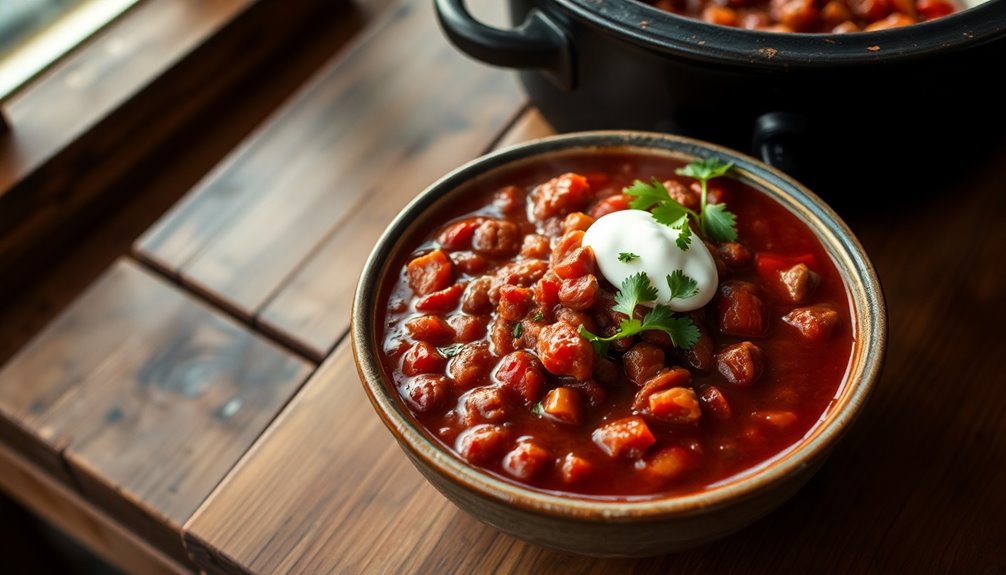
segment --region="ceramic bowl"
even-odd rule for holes
[[[715,145],[669,135],[622,131],[577,133],[534,141],[481,157],[453,171],[422,192],[392,222],[377,243],[366,264],[354,298],[351,335],[359,376],[374,408],[417,468],[434,486],[460,508],[500,530],[529,541],[565,551],[598,556],[644,556],[676,551],[725,536],[751,523],[778,507],[809,479],[862,410],[881,370],[887,337],[885,308],[878,279],[861,245],[837,215],[815,195],[784,174],[752,158]],[[854,342],[850,364],[838,395],[817,425],[788,450],[751,470],[699,493],[625,501],[598,500],[550,494],[505,481],[471,466],[427,434],[400,399],[380,360],[378,295],[399,272],[391,269],[412,235],[427,231],[437,210],[462,196],[478,179],[518,164],[575,152],[606,151],[654,153],[685,160],[713,155],[736,164],[734,175],[778,201],[815,232],[843,277],[852,309]]]

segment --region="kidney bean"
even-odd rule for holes
[[[440,354],[436,347],[426,342],[417,342],[404,354],[402,362],[402,373],[408,376],[413,376],[421,374],[425,374],[442,373],[447,360],[444,356]]]
[[[541,361],[529,351],[519,350],[508,354],[499,361],[492,375],[493,379],[503,387],[511,391],[528,406],[532,405],[539,400],[545,380]]]
[[[425,413],[437,408],[445,401],[449,384],[447,378],[442,375],[422,374],[404,382],[400,388],[400,393],[410,408],[419,413]]]
[[[530,479],[542,471],[549,461],[550,457],[548,451],[531,441],[523,441],[504,456],[502,467],[509,474],[514,477],[525,481]]]
[[[546,370],[556,375],[566,375],[582,381],[589,378],[593,370],[594,350],[590,343],[578,334],[577,329],[562,321],[544,327],[541,331],[537,344],[538,356]]]
[[[453,381],[455,389],[466,390],[488,383],[489,373],[496,360],[483,343],[465,344],[457,354],[447,363],[447,373]]]
[[[490,424],[480,424],[463,431],[457,438],[455,442],[455,448],[459,455],[470,463],[479,464],[486,464],[495,457],[504,449],[508,434],[504,427]]]
[[[623,354],[622,361],[625,373],[629,380],[637,385],[641,386],[666,367],[664,363],[665,358],[664,353],[659,347],[651,343],[642,342],[636,344],[628,351]]]

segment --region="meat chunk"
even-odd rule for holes
[[[751,386],[758,378],[764,369],[764,355],[759,347],[750,342],[747,341],[728,346],[719,352],[716,357],[718,371],[730,383],[740,386]]]
[[[593,370],[594,351],[590,343],[578,334],[577,329],[564,322],[558,322],[543,328],[540,332],[536,347],[539,358],[546,369],[553,374],[563,376],[570,376],[581,381],[589,379]]]
[[[820,276],[814,272],[804,263],[799,263],[787,269],[780,271],[778,277],[784,299],[790,303],[797,305],[804,303],[812,291],[820,283]]]
[[[563,221],[563,231],[566,232],[574,230],[586,231],[595,220],[596,219],[582,212],[573,212],[566,216]]]
[[[557,216],[561,217],[573,212],[582,210],[593,199],[588,181],[584,176],[573,173],[566,173],[538,186],[531,192],[530,197],[532,204],[532,214],[535,220],[540,221]]]
[[[807,339],[817,341],[824,340],[830,336],[840,321],[840,316],[837,310],[826,303],[812,306],[795,309],[782,318],[784,322],[794,327]]]
[[[562,305],[574,310],[586,310],[593,306],[598,297],[599,286],[597,278],[592,274],[586,274],[575,279],[562,281],[559,292],[559,300]]]
[[[469,426],[484,422],[495,423],[502,423],[506,418],[509,408],[503,390],[496,386],[486,386],[473,389],[465,394],[464,403],[464,421]]]
[[[506,220],[486,219],[473,231],[472,246],[476,252],[492,257],[508,257],[518,253],[522,243],[522,235],[517,225],[510,221]]]
[[[525,405],[529,406],[538,401],[545,382],[545,375],[543,371],[542,364],[531,352],[520,350],[508,354],[499,361],[493,373],[493,379],[521,399]]]
[[[579,230],[574,230],[564,234],[556,243],[551,256],[551,263],[552,271],[562,279],[574,279],[587,274],[595,272],[596,264],[593,251],[588,248],[582,247],[583,232]]]
[[[462,310],[471,314],[479,314],[484,313],[492,309],[493,305],[489,294],[493,280],[487,277],[481,277],[468,284],[462,299]]]
[[[664,369],[664,352],[658,347],[651,343],[642,342],[635,345],[623,355],[622,359],[625,373],[629,380],[637,385],[641,386],[648,380]]]
[[[523,240],[520,255],[525,258],[543,259],[548,257],[550,252],[550,242],[545,236],[537,234],[527,234]]]
[[[719,286],[718,318],[720,331],[725,334],[743,337],[758,337],[763,335],[768,327],[766,307],[755,284],[748,282],[731,280],[723,283]]]
[[[447,373],[453,381],[456,389],[461,390],[467,390],[488,383],[489,373],[495,363],[495,359],[484,344],[466,344],[461,349],[449,362],[447,366]]]

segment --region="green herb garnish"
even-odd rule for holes
[[[696,280],[684,274],[683,270],[677,270],[666,277],[667,283],[671,292],[671,299],[679,298],[684,299],[691,298],[698,294],[698,285]]]
[[[600,337],[590,332],[581,325],[578,330],[581,336],[590,341],[596,352],[603,357],[607,355],[610,342],[648,330],[662,331],[669,336],[675,346],[684,349],[689,349],[694,346],[699,337],[699,331],[689,317],[676,315],[669,307],[657,305],[647,312],[641,320],[634,317],[634,309],[640,302],[651,302],[657,299],[658,292],[644,271],[625,278],[616,294],[613,310],[624,314],[628,317],[620,322],[618,332],[608,337]],[[687,295],[688,291],[695,288],[696,293],[695,281],[679,270],[666,277],[672,292],[672,299],[676,297],[682,298],[693,297],[694,293]]]
[[[544,410],[542,405],[541,402],[537,402],[531,409],[532,413],[536,414],[537,415],[542,415],[544,414]]]
[[[641,257],[639,255],[629,252],[620,252],[617,259],[621,262],[628,263],[636,259],[638,259]]]
[[[680,249],[687,250],[691,240],[691,231],[689,227],[689,218],[694,219],[704,237],[716,242],[736,241],[737,236],[735,215],[727,210],[724,204],[708,204],[707,199],[708,181],[727,174],[733,166],[733,162],[725,163],[717,158],[706,158],[691,163],[677,170],[676,174],[697,179],[701,186],[700,207],[698,212],[687,208],[672,198],[664,185],[654,177],[649,184],[637,180],[623,191],[634,198],[629,205],[635,209],[650,210],[655,220],[680,231],[676,243]]]
[[[443,356],[447,358],[451,358],[457,355],[465,345],[460,343],[456,343],[451,345],[443,347],[437,347],[437,351]]]
[[[535,314],[532,319],[532,321],[537,322],[542,320],[543,318],[543,313],[540,309]]]
[[[512,333],[514,338],[520,338],[523,332],[523,328],[522,323],[518,322],[514,327]]]

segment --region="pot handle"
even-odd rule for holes
[[[563,89],[570,90],[574,87],[572,45],[565,31],[550,17],[537,8],[531,10],[522,24],[516,28],[505,30],[489,26],[475,19],[467,9],[463,0],[435,0],[435,7],[440,24],[446,35],[459,49],[474,58],[489,64],[513,68],[538,68],[544,70],[549,78]]]
[[[799,142],[808,127],[806,117],[800,114],[785,112],[770,112],[759,116],[755,121],[752,140],[753,153],[767,163],[798,179],[800,170],[798,159]]]

